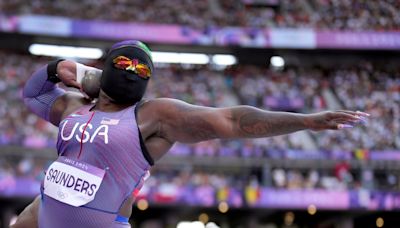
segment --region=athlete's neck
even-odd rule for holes
[[[94,110],[98,110],[104,112],[114,112],[119,111],[128,107],[132,105],[130,104],[118,104],[114,103],[110,97],[109,97],[101,90],[99,94],[99,97],[93,109]]]

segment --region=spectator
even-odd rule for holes
[[[40,1],[36,0],[28,4],[21,0],[0,2],[0,11],[7,14],[31,14],[60,16],[93,20],[123,21],[128,22],[169,24],[186,25],[199,30],[208,30],[213,27],[221,27],[238,26],[261,29],[270,27],[287,28],[303,28],[341,30],[400,30],[400,17],[398,13],[400,6],[400,2],[392,0],[378,1],[334,0],[322,0],[300,1],[282,0],[276,5],[267,5],[263,7],[256,7],[243,1],[228,0],[208,1],[199,1],[181,0],[171,3],[160,0],[145,2],[137,0],[128,1],[124,0],[103,0],[99,1],[85,0],[75,5],[66,0],[56,1]]]

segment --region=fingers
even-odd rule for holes
[[[362,116],[369,117],[370,115],[371,114],[359,111],[356,111],[357,114]]]
[[[335,121],[338,120],[345,120],[355,122],[360,121],[363,119],[358,115],[354,113],[356,112],[351,113],[347,112],[337,111],[338,112],[334,112],[332,116],[333,118],[331,119]]]
[[[358,122],[365,123],[366,123],[367,119],[370,115],[370,114],[363,112],[359,111],[353,112],[355,111],[352,111],[341,110],[334,113],[337,114],[343,115],[341,117],[337,115],[335,117],[335,119],[340,118],[346,118],[346,119],[354,121],[356,123],[360,123]]]
[[[348,114],[355,115],[358,113],[354,111],[344,110],[339,110],[337,112],[347,113]]]
[[[371,115],[369,114],[361,111],[357,111],[341,110],[336,111],[339,112],[346,113],[348,114],[355,115],[359,116],[368,117]]]
[[[339,130],[348,128],[352,128],[355,126],[348,124],[337,124],[336,126],[336,130],[337,129]]]
[[[67,85],[68,86],[69,86],[82,90],[82,88],[81,84],[74,80],[70,80]]]
[[[81,92],[83,95],[85,99],[91,101],[95,99],[93,98],[88,95],[83,91],[81,89]]]
[[[366,118],[362,117],[359,118],[355,120],[351,119],[350,120],[345,118],[334,119],[335,122],[337,123],[350,124],[354,125],[355,124],[367,124],[367,122],[368,122]]]
[[[340,110],[335,113],[340,115],[335,115],[334,120],[336,123],[335,129],[341,130],[342,129],[353,128],[355,124],[366,124],[367,122],[367,118],[371,115],[365,112],[357,111]]]
[[[350,124],[336,123],[332,123],[325,129],[336,130],[340,130],[344,129],[353,128],[354,126]]]

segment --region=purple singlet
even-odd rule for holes
[[[108,228],[113,226],[119,210],[125,199],[132,196],[133,190],[141,188],[151,166],[153,162],[145,148],[139,132],[135,116],[135,105],[118,112],[112,112],[90,111],[90,105],[81,108],[63,120],[59,125],[59,131],[57,145],[58,155],[73,162],[75,166],[69,166],[68,162],[52,164],[53,169],[47,171],[42,191],[42,199],[39,214],[39,227],[55,227],[59,228],[84,227]],[[65,200],[66,204],[54,198],[63,197],[68,194],[62,191],[52,190],[54,194],[51,198],[43,188],[49,183],[55,186],[59,185],[68,191],[71,196],[75,192],[85,196],[94,194],[95,184],[91,183],[91,179],[84,180],[85,175],[93,176],[94,180],[102,175],[90,173],[91,168],[81,179],[78,174],[85,171],[85,164],[95,167],[102,171],[104,175],[93,200],[81,206],[68,205],[69,198]],[[49,187],[45,190],[50,191]]]

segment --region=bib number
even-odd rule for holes
[[[96,194],[104,178],[105,171],[96,167],[80,161],[64,157],[60,157],[54,162],[53,162],[47,170],[44,182],[44,194],[54,199],[72,206],[78,207],[86,204],[94,200]]]

